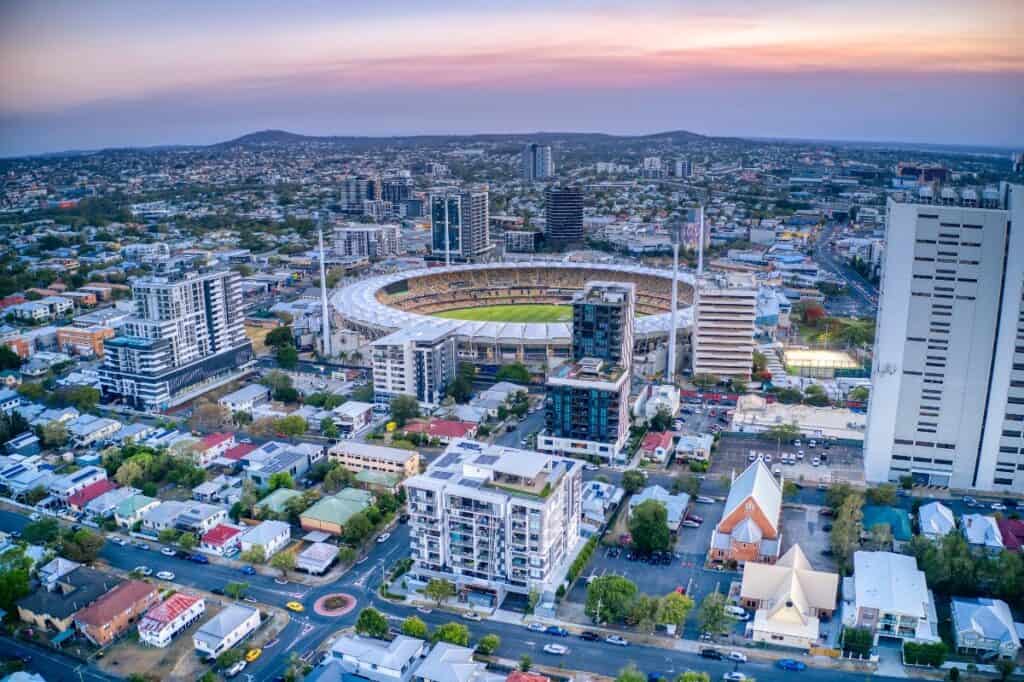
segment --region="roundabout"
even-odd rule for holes
[[[343,616],[351,612],[355,607],[357,603],[357,599],[351,595],[344,593],[334,593],[322,596],[315,602],[313,608],[316,614],[321,616],[334,618]]]

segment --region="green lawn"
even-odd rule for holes
[[[570,321],[572,316],[572,307],[568,305],[534,304],[523,304],[519,305],[497,305],[457,309],[436,313],[435,316],[452,319],[476,321],[529,322],[537,323]]]

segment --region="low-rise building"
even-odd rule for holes
[[[87,567],[74,564],[69,571],[60,575],[55,574],[45,585],[44,589],[38,589],[17,601],[18,614],[21,621],[44,631],[64,632],[73,627],[75,615],[121,583],[117,577]]]
[[[115,332],[112,328],[103,326],[89,326],[85,327],[71,326],[67,326],[57,329],[56,336],[58,349],[62,352],[79,356],[103,358],[104,340],[115,337]]]
[[[660,463],[664,463],[673,449],[673,437],[671,432],[667,431],[659,432],[655,431],[651,431],[644,435],[640,448],[640,453],[643,458],[647,460]]]
[[[956,643],[957,653],[964,655],[975,655],[992,656],[1015,661],[1021,649],[1021,639],[1010,608],[1004,601],[987,598],[953,598],[951,606],[953,633]]]
[[[241,544],[242,529],[229,524],[220,523],[202,535],[199,548],[202,551],[221,556],[228,554],[233,550],[240,550]]]
[[[174,637],[200,618],[205,611],[205,599],[183,592],[176,592],[161,603],[150,609],[138,624],[140,641],[146,645],[163,648],[169,645]]]
[[[94,466],[86,466],[74,472],[56,477],[51,480],[48,487],[48,492],[62,503],[66,503],[71,496],[96,482],[107,479],[106,471],[100,467]]]
[[[769,402],[759,395],[749,394],[740,397],[734,412],[731,424],[731,430],[736,432],[757,433],[768,431],[779,424],[795,424],[803,435],[814,438],[825,438],[863,441],[866,427],[866,415],[844,408],[818,407]]]
[[[1024,520],[1003,517],[998,520],[998,525],[1001,533],[1004,546],[1008,551],[1017,552],[1024,550]]]
[[[403,434],[417,434],[446,445],[455,439],[463,438],[468,439],[474,439],[479,426],[479,422],[432,418],[420,419],[407,422],[403,429]]]
[[[194,446],[195,460],[196,465],[205,468],[210,466],[214,461],[236,445],[235,435],[232,433],[214,433],[204,437]]]
[[[940,641],[933,595],[928,590],[924,573],[917,568],[916,560],[911,556],[887,552],[856,551],[854,555],[854,573],[852,579],[852,595],[844,594],[844,600],[851,602],[843,608],[844,626],[867,628],[874,636],[876,644],[879,639],[931,642]]]
[[[757,642],[808,649],[819,641],[819,625],[822,617],[829,618],[835,610],[839,578],[835,573],[814,570],[798,545],[794,545],[773,564],[748,562],[744,568],[740,597],[741,606],[755,611],[754,619],[747,626],[749,636]]]
[[[100,496],[117,488],[116,484],[108,479],[103,479],[89,485],[68,497],[67,502],[68,507],[74,511],[81,512],[85,509],[86,505]]]
[[[961,518],[961,529],[968,543],[972,549],[993,554],[999,554],[1004,548],[1002,534],[995,517],[974,513],[972,514],[964,514]]]
[[[191,502],[186,504],[174,520],[174,527],[182,531],[192,533],[201,536],[218,524],[224,522],[227,518],[227,510],[222,507],[198,502]]]
[[[119,421],[112,419],[90,415],[82,415],[66,426],[69,436],[73,444],[78,447],[87,447],[111,437],[121,429],[122,425]]]
[[[119,503],[114,513],[114,517],[117,524],[123,528],[131,528],[136,522],[141,521],[143,516],[148,512],[161,505],[160,500],[140,494],[137,494]]]
[[[345,436],[359,432],[371,423],[373,415],[373,404],[364,402],[350,400],[333,409],[333,419],[341,435]]]
[[[219,613],[201,626],[193,636],[193,643],[196,651],[208,658],[215,658],[235,645],[257,629],[261,621],[259,610],[242,604],[230,604]]]
[[[290,524],[279,521],[263,521],[258,525],[247,530],[240,536],[241,550],[245,552],[258,548],[262,550],[264,557],[268,559],[289,544],[291,537]]]
[[[681,434],[675,448],[677,461],[709,461],[714,438],[711,434],[695,434],[685,433]]]
[[[233,412],[251,413],[254,409],[270,400],[270,388],[257,383],[252,383],[220,398],[217,403]]]
[[[348,488],[332,496],[325,497],[303,512],[300,516],[300,523],[302,528],[307,531],[323,531],[337,536],[343,533],[345,525],[352,516],[365,510],[372,503],[373,497],[371,493],[353,488]]]
[[[781,543],[781,528],[782,480],[776,480],[764,462],[758,459],[737,477],[734,476],[721,518],[712,535],[709,557],[712,561],[743,563],[749,561],[772,563],[778,557]]]
[[[918,520],[921,535],[932,540],[938,540],[956,530],[956,522],[952,511],[940,502],[936,501],[921,506],[918,511]]]
[[[336,559],[339,553],[339,547],[323,542],[315,542],[298,554],[296,561],[296,569],[315,575],[321,575],[327,571]]]
[[[156,534],[163,530],[176,527],[177,518],[188,508],[188,503],[172,500],[162,501],[157,505],[143,512],[141,516],[142,523],[142,527],[149,532]]]
[[[260,500],[256,505],[257,509],[271,512],[275,514],[283,514],[286,510],[286,505],[289,500],[299,497],[303,495],[300,491],[289,488],[279,488]]]
[[[330,654],[332,659],[340,662],[346,672],[377,682],[404,682],[409,679],[427,644],[422,640],[400,634],[390,641],[363,637],[359,635],[343,634],[337,638],[331,648]]]
[[[417,451],[373,445],[351,441],[341,441],[330,448],[328,455],[331,461],[339,462],[343,466],[352,471],[359,471],[366,470],[397,474],[405,478],[419,473],[419,455]]]
[[[630,515],[641,504],[649,500],[653,500],[665,507],[667,514],[667,525],[672,532],[676,532],[684,521],[691,501],[690,496],[685,493],[673,494],[658,484],[646,488],[631,497],[629,503],[629,509]]]
[[[78,630],[95,645],[102,647],[107,645],[127,631],[137,618],[159,602],[159,592],[152,584],[138,580],[130,580],[116,586],[89,606],[79,611],[75,617],[75,623]]]
[[[475,660],[472,649],[442,642],[435,645],[414,672],[412,679],[416,682],[505,682],[505,676],[487,671],[486,665]]]

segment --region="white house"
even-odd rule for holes
[[[258,628],[260,624],[260,614],[258,609],[240,604],[231,604],[215,616],[202,625],[193,636],[194,649],[209,658],[215,658],[232,647]]]
[[[263,521],[258,525],[249,529],[242,534],[240,540],[242,552],[246,552],[256,547],[261,547],[267,560],[290,543],[291,535],[291,529],[289,524],[281,521]]]
[[[349,401],[333,409],[334,421],[342,435],[354,434],[364,428],[371,422],[373,414],[373,404],[359,401]]]
[[[335,560],[339,553],[339,548],[335,545],[330,544],[323,542],[315,542],[297,555],[296,568],[315,575],[320,575],[326,572]]]
[[[74,445],[78,447],[85,447],[112,437],[122,428],[122,424],[117,420],[89,415],[82,415],[67,425],[68,433]]]
[[[977,514],[966,514],[961,517],[961,527],[968,544],[975,549],[995,554],[1000,553],[1004,547],[1002,536],[997,522],[994,517]]]
[[[425,641],[403,635],[399,635],[390,641],[368,638],[350,634],[343,634],[337,638],[331,649],[331,658],[340,662],[344,671],[379,682],[402,682],[409,679],[413,669],[423,653],[425,645]]]
[[[442,642],[435,645],[414,672],[412,679],[416,682],[505,682],[507,675],[488,672],[485,664],[474,660],[472,649]]]
[[[71,496],[96,482],[107,479],[106,471],[100,467],[92,466],[86,466],[72,473],[59,476],[51,480],[48,487],[48,492],[64,503]]]
[[[229,554],[233,550],[240,550],[240,540],[243,530],[233,525],[221,523],[215,526],[202,535],[200,542],[200,550],[205,552],[223,556]]]
[[[956,522],[952,511],[940,502],[936,501],[921,506],[918,511],[918,518],[921,535],[933,540],[939,539],[956,530]]]
[[[1012,660],[1016,659],[1021,647],[1021,640],[1010,609],[1006,603],[1000,600],[985,598],[964,599],[954,598],[951,605],[953,628],[958,653],[966,655],[986,654]]]
[[[218,404],[229,409],[233,412],[242,412],[251,413],[257,406],[269,401],[270,397],[270,392],[267,387],[257,383],[253,383],[243,387],[229,394],[222,397],[218,400]]]
[[[852,598],[853,604],[843,609],[844,626],[868,628],[874,635],[876,644],[879,638],[926,642],[940,642],[937,627],[937,618],[933,596],[927,587],[924,573],[917,568],[916,560],[911,556],[886,552],[856,551],[854,555],[853,595],[844,595],[844,599]]]
[[[714,440],[712,434],[699,434],[685,433],[680,436],[675,448],[677,459],[683,461],[692,460],[707,461],[710,456],[711,450]]]
[[[161,648],[168,646],[171,642],[173,637],[199,619],[205,611],[205,602],[203,598],[178,591],[148,611],[138,624],[140,640],[145,644]]]
[[[141,518],[143,528],[154,533],[158,533],[162,530],[175,527],[177,518],[185,511],[188,506],[185,502],[171,500],[161,502],[156,506],[150,508],[142,513]]]

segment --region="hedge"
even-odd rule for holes
[[[598,536],[592,536],[571,565],[567,575],[567,580],[570,584],[576,579],[589,561],[598,543]]]
[[[903,648],[904,662],[913,665],[927,665],[935,667],[941,666],[945,661],[947,653],[947,647],[943,642],[939,642],[928,644],[909,642],[905,642]]]

